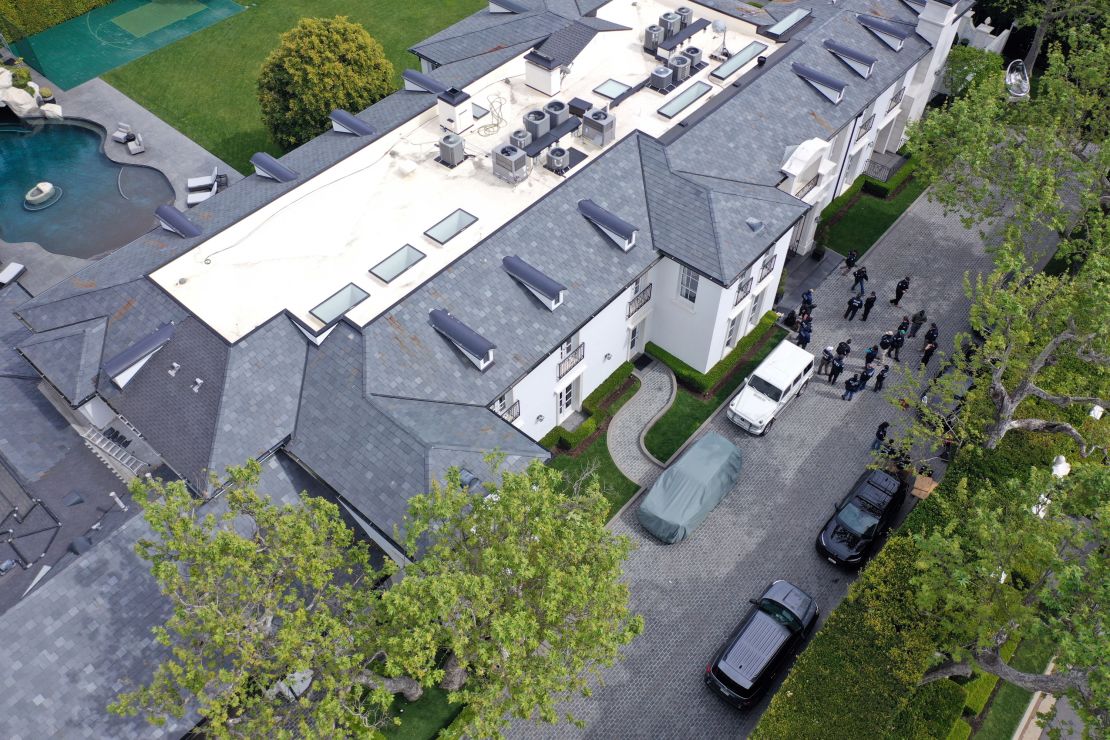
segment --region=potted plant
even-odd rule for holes
[[[815,247],[811,253],[811,257],[815,260],[819,261],[822,260],[825,255],[827,247],[819,242],[815,243]]]
[[[29,69],[24,66],[17,66],[10,69],[12,77],[12,86],[26,91],[30,92],[29,85],[31,81],[31,74]]]
[[[43,104],[55,103],[56,99],[51,88],[46,86],[44,86],[39,88],[39,95],[42,99]]]

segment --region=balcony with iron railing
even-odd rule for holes
[[[820,179],[820,173],[819,173],[801,187],[794,195],[798,198],[803,198],[816,187]]]
[[[738,286],[736,297],[734,302],[734,306],[737,305],[750,294],[754,278],[750,276]]]
[[[876,119],[876,115],[874,113],[862,123],[855,138],[856,142],[860,141],[871,129]]]
[[[514,422],[520,415],[520,409],[521,407],[520,400],[516,400],[515,402],[501,413],[502,418],[506,421],[510,423]]]
[[[582,342],[574,351],[568,354],[559,362],[557,370],[557,378],[561,379],[567,375],[572,369],[584,359],[585,351],[585,346]]]
[[[892,96],[890,103],[889,102],[887,112],[889,112],[899,105],[903,98],[906,88],[904,87]]]
[[[761,268],[759,280],[761,282],[769,276],[773,272],[777,259],[777,255],[773,255],[770,259],[764,262]]]
[[[631,317],[651,300],[652,284],[650,283],[641,290],[629,301],[627,309],[627,317]]]

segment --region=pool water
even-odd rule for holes
[[[93,125],[76,122],[40,122],[29,127],[19,122],[0,121],[0,239],[10,242],[35,242],[50,252],[81,258],[93,258],[126,244],[156,226],[155,207],[174,201],[174,189],[161,173],[151,168],[113,163],[102,153],[103,131]],[[51,182],[63,192],[55,204],[41,211],[27,211],[23,206],[24,194],[41,181]]]

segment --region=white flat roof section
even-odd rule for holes
[[[511,133],[523,127],[523,114],[556,99],[567,103],[579,97],[601,108],[614,102],[596,89],[611,93],[642,84],[662,62],[643,51],[644,29],[681,4],[642,0],[617,0],[603,7],[597,15],[629,30],[598,32],[562,74],[560,92],[550,97],[526,85],[524,54],[465,88],[473,103],[491,111],[462,134],[468,159],[451,169],[436,161],[444,133],[435,106],[154,272],[150,277],[222,336],[233,343],[286,308],[307,326],[319,330],[326,325],[312,310],[351,284],[370,295],[345,312],[354,323],[365,325],[560,184],[565,177],[545,168],[543,155],[533,161],[529,177],[514,185],[494,176],[490,154],[507,143]],[[706,64],[666,95],[645,87],[609,109],[616,119],[616,141],[636,130],[658,137],[705,105],[739,77],[739,69],[722,80],[710,75],[722,62],[708,58],[725,44],[735,54],[757,41],[769,47],[762,54],[774,53],[776,44],[755,34],[755,26],[696,5],[693,18],[711,22],[686,44],[700,48]],[[571,177],[605,150],[572,132],[558,143],[585,156],[564,176]],[[407,245],[425,255],[387,282],[378,267]],[[448,226],[434,227],[445,219],[462,228],[440,243]],[[665,107],[680,97],[693,98],[685,108]],[[725,34],[713,32],[712,21],[724,22]],[[746,70],[756,65],[754,56],[741,67]],[[708,87],[697,97],[684,93]],[[460,219],[459,209],[473,217]]]

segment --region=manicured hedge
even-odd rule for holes
[[[703,374],[657,345],[651,342],[646,345],[645,352],[669,367],[675,375],[678,383],[697,393],[705,393],[711,390],[719,383],[736,367],[745,353],[762,339],[779,318],[774,311],[768,311],[751,331],[737,342],[736,347],[710,369],[708,373]]]
[[[968,723],[961,718],[955,722],[945,740],[966,740],[971,737],[972,729]]]
[[[899,186],[913,176],[916,166],[915,161],[911,159],[902,166],[889,180],[884,182],[868,176],[864,175],[862,188],[863,192],[873,196],[886,199],[891,196],[893,192],[897,190]]]
[[[0,0],[0,28],[4,29],[9,42],[37,33],[83,14],[95,8],[108,4],[113,0]]]
[[[966,700],[966,692],[964,687],[948,679],[928,684],[916,690],[908,703],[898,715],[891,730],[887,735],[888,740],[931,740],[947,737],[953,726],[960,719]]]
[[[583,401],[582,407],[589,417],[572,432],[558,425],[540,440],[540,445],[548,449],[571,450],[584,441],[597,430],[598,426],[617,410],[611,407],[599,408],[600,404],[623,384],[633,371],[632,363],[624,362]]]

